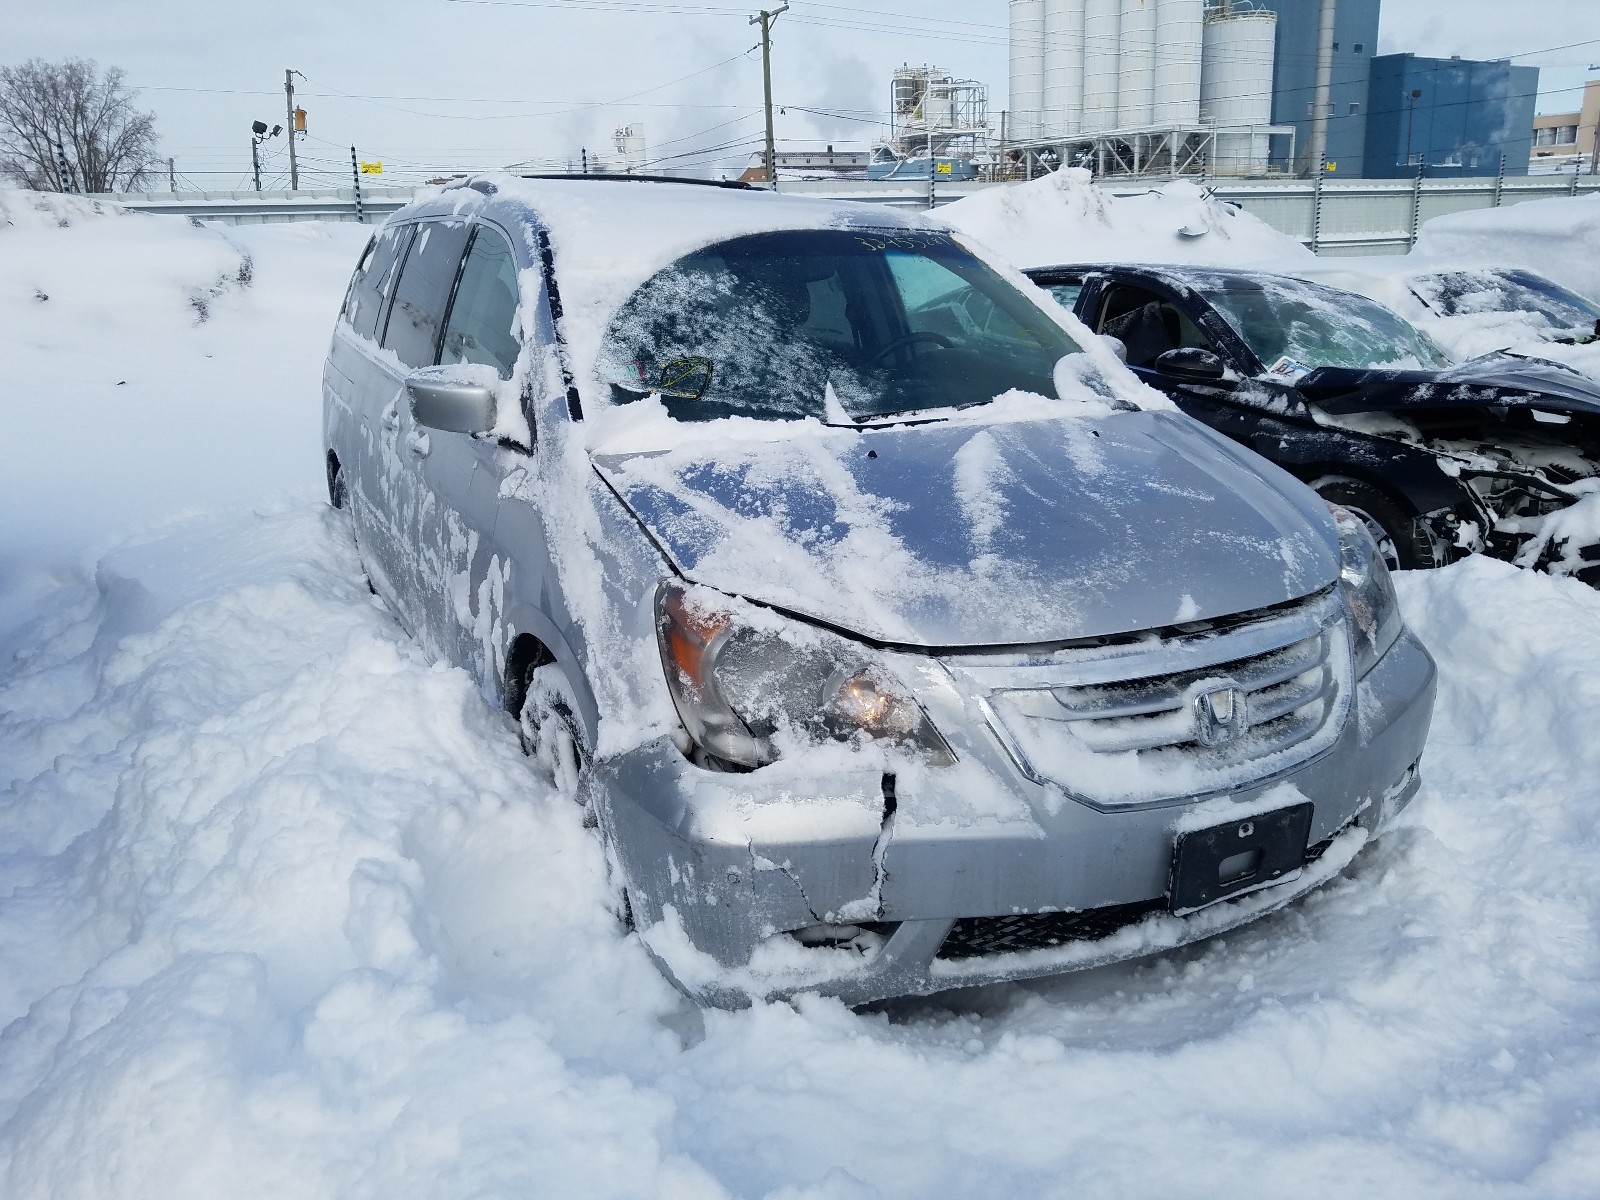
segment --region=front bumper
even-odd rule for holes
[[[851,1003],[1075,970],[1161,951],[1219,933],[1288,903],[1338,873],[1389,817],[1407,803],[1420,783],[1416,768],[1431,718],[1437,673],[1429,654],[1408,631],[1355,688],[1354,706],[1333,749],[1285,776],[1218,798],[1104,812],[1051,793],[992,757],[982,770],[924,768],[886,778],[879,769],[852,765],[847,751],[830,760],[837,769],[819,773],[815,764],[777,764],[749,774],[717,774],[692,765],[667,738],[598,764],[586,782],[646,946],[679,988],[703,1001],[728,1007],[808,990],[835,995]],[[1090,912],[1151,903],[1165,896],[1179,822],[1247,816],[1287,785],[1315,807],[1309,840],[1321,855],[1285,881],[1182,917],[1155,910],[1103,937],[1026,950],[953,956],[941,954],[957,920],[1037,913]],[[871,931],[849,946],[804,946],[788,933],[821,923],[869,925]]]

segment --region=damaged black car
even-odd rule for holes
[[[1067,265],[1026,272],[1095,331],[1120,342],[1129,365],[1143,380],[1166,393],[1186,412],[1267,457],[1367,523],[1393,568],[1437,567],[1474,551],[1600,584],[1600,385],[1561,364],[1503,351],[1454,364],[1424,335],[1386,308],[1362,296],[1294,278],[1232,269],[1177,266]]]

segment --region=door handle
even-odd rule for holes
[[[428,456],[431,450],[430,438],[426,432],[411,430],[406,437],[407,448],[413,455],[419,458],[424,458]]]

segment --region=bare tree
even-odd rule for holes
[[[32,59],[17,66],[0,66],[0,174],[34,190],[100,192],[136,189],[146,179],[155,156],[156,140],[153,114],[137,112],[122,69],[111,67],[102,74],[93,60],[69,59],[58,64]]]

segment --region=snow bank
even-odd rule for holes
[[[557,798],[462,673],[427,663],[365,590],[342,516],[299,505],[273,514],[198,522],[105,559],[98,580],[29,631],[0,685],[0,1188],[8,1198],[273,1196],[912,1197],[1223,1194],[1581,1196],[1600,1188],[1600,1127],[1590,1102],[1600,1081],[1600,1046],[1575,1034],[1600,1020],[1594,779],[1600,750],[1588,733],[1600,695],[1600,596],[1586,588],[1479,559],[1399,582],[1408,616],[1440,657],[1443,690],[1422,793],[1397,827],[1321,893],[1255,926],[1146,963],[854,1012],[826,1000],[701,1015],[680,1001],[611,918],[600,850],[571,803]]]
[[[1094,185],[1087,170],[1070,168],[1026,182],[986,189],[935,211],[933,218],[973,237],[1024,268],[1073,263],[1112,262],[1199,263],[1209,265],[1246,265],[1292,271],[1296,263],[1315,259],[1300,243],[1244,211],[1212,199],[1193,183],[1178,180],[1139,196],[1117,196]]]
[[[169,216],[150,216],[79,198],[0,189],[0,360],[6,364],[5,435],[0,437],[0,511],[19,516],[0,523],[0,635],[66,574],[91,568],[97,552],[130,533],[192,507],[249,506],[285,492],[309,497],[321,486],[320,363],[344,286],[369,228],[361,225],[306,224],[212,229]]]
[[[1433,218],[1423,225],[1412,253],[1419,257],[1446,257],[1473,264],[1528,268],[1592,299],[1600,299],[1600,192],[1582,196],[1522,202],[1506,207],[1465,211]]]

